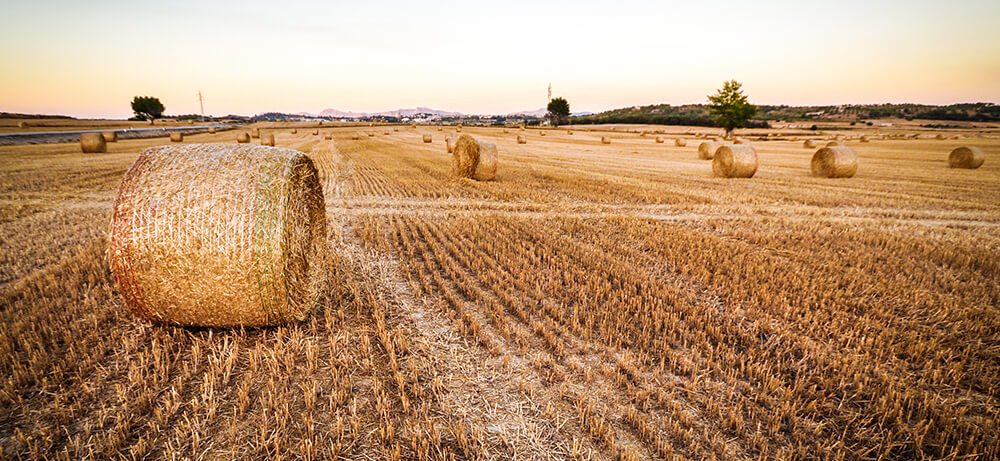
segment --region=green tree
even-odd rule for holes
[[[568,118],[570,114],[570,109],[568,101],[560,96],[549,101],[547,108],[547,116],[552,122],[555,127],[565,122]]]
[[[727,139],[731,134],[733,129],[745,126],[746,122],[757,113],[757,107],[749,103],[741,88],[742,83],[732,80],[724,83],[723,87],[718,90],[717,94],[708,96],[710,103],[709,108],[710,114],[715,116],[714,121],[717,125],[725,129]]]
[[[165,109],[165,108],[158,98],[149,96],[135,96],[131,103],[131,107],[137,117],[146,120],[152,120],[161,117]]]

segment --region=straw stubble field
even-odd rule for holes
[[[990,156],[979,170],[948,169],[947,154],[959,144],[977,145],[995,154],[997,139],[879,141],[851,145],[859,152],[859,171],[853,179],[814,178],[803,140],[756,142],[761,167],[752,179],[714,179],[711,162],[698,159],[697,141],[684,148],[621,132],[536,133],[467,127],[462,132],[496,144],[501,155],[498,179],[490,182],[453,179],[443,135],[431,127],[406,127],[387,135],[350,137],[358,128],[319,129],[331,142],[307,129],[275,131],[276,145],[308,152],[321,170],[329,232],[319,306],[304,322],[279,328],[235,330],[150,326],[132,318],[113,287],[105,255],[108,219],[120,179],[141,150],[167,139],[126,140],[108,145],[108,154],[80,154],[78,144],[0,147],[0,444],[4,457],[251,458],[609,459],[684,458],[995,458],[1000,455],[1000,263],[1000,158]],[[183,142],[234,142],[233,133],[186,135]]]

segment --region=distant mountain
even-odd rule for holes
[[[424,114],[447,117],[459,117],[465,115],[461,113],[445,111],[424,107],[417,107],[413,108],[405,108],[394,110],[373,113],[342,111],[334,109],[325,109],[317,115],[321,117],[338,118],[355,118],[378,117],[384,116],[391,117],[411,117],[420,114]]]
[[[546,115],[547,111],[544,107],[536,110],[526,111],[522,111],[512,113],[505,115],[509,117],[519,116],[523,116],[542,117]]]

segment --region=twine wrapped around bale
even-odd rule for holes
[[[718,148],[714,155],[712,165],[714,174],[719,177],[732,178],[751,178],[756,172],[758,168],[758,159],[756,150],[751,146],[747,144],[737,145],[723,145]]]
[[[118,137],[117,136],[117,132],[112,130],[108,130],[110,131],[105,131],[101,133],[101,134],[104,139],[106,143],[110,143],[117,142]]]
[[[601,141],[602,144],[610,144],[611,142],[611,141],[610,137],[606,136],[602,136]]]
[[[496,178],[498,163],[498,152],[494,143],[478,140],[469,135],[463,134],[458,138],[452,150],[452,173],[459,177],[470,178],[482,181],[488,181]]]
[[[263,146],[269,146],[274,147],[275,143],[274,133],[265,133],[260,136],[260,144]]]
[[[676,138],[675,141],[675,146],[680,147],[686,147],[687,144],[685,139],[683,138]]]
[[[977,147],[969,146],[963,146],[955,149],[950,153],[948,159],[949,167],[954,168],[958,168],[975,169],[980,167],[985,161],[985,154],[983,150]]]
[[[105,140],[101,133],[82,133],[80,136],[80,142],[82,153],[105,153],[107,148]]]
[[[851,148],[844,146],[829,146],[819,149],[813,156],[811,162],[811,167],[813,176],[830,178],[846,178],[854,176],[858,167],[858,160],[856,152]]]
[[[250,137],[248,133],[243,132],[243,133],[238,134],[236,139],[238,144],[239,143],[249,143],[250,141]]]
[[[215,127],[211,127],[208,129],[208,133],[210,134],[214,134],[216,133],[216,129]]]
[[[432,136],[428,134],[424,134],[422,137],[423,142],[426,143],[431,143],[432,141]]]
[[[449,136],[445,138],[446,145],[446,149],[448,153],[453,153],[454,145],[454,140]]]
[[[526,140],[525,136],[521,135],[518,135],[517,138],[517,144],[526,144]]]
[[[259,128],[253,128],[250,133],[252,139],[257,139],[260,137],[260,133]]]
[[[289,149],[223,144],[191,144],[146,148],[125,175],[115,201],[109,232],[108,260],[115,283],[127,307],[137,317],[156,323],[213,327],[274,325],[302,319],[315,302],[319,267],[315,260],[326,233],[325,205],[316,167],[304,153]]]
[[[816,143],[813,139],[808,139],[804,141],[803,146],[804,148],[813,149],[811,148],[816,148]]]
[[[709,160],[713,159],[716,151],[723,145],[723,143],[712,141],[705,141],[700,143],[698,149],[699,157],[700,159]]]
[[[179,132],[172,132],[170,135],[170,141],[173,142],[182,142],[184,138],[184,137],[183,133]]]

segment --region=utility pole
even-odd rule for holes
[[[548,84],[547,101],[545,102],[551,101],[552,97],[552,92],[551,83]]]
[[[205,120],[204,109],[203,102],[203,98],[201,93],[199,89],[198,93],[198,97],[200,106],[201,114],[201,121],[204,122]]]

